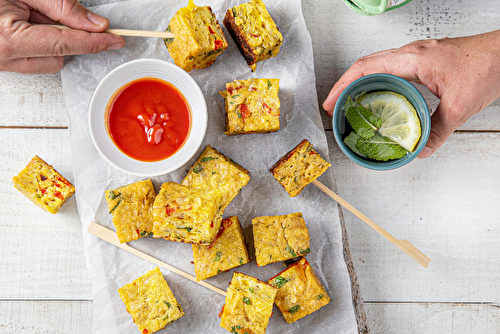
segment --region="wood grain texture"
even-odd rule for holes
[[[363,297],[354,265],[354,263],[349,241],[349,236],[345,225],[345,221],[341,205],[337,203],[339,214],[342,233],[343,251],[344,257],[351,282],[351,289],[353,304],[355,309],[357,325],[359,334],[367,334],[371,332],[368,324],[368,320],[366,314]],[[337,188],[335,184],[333,186],[333,190],[337,193]]]
[[[91,309],[91,301],[82,301],[0,301],[0,333],[5,334],[60,334],[64,333],[73,334],[87,334],[92,332]]]
[[[500,331],[500,319],[498,315],[498,306],[483,304],[424,303],[382,303],[364,302],[372,333],[383,334],[414,334],[429,333],[452,334],[470,333],[495,334]],[[0,333],[33,334],[54,334],[58,333],[85,334],[90,333],[92,329],[91,318],[91,301],[0,301]]]
[[[405,301],[500,302],[500,271],[499,267],[500,249],[498,242],[500,235],[500,177],[500,134],[466,133],[456,133],[431,158],[415,161],[403,168],[389,172],[376,172],[358,166],[346,158],[336,146],[330,132],[330,152],[339,195],[362,210],[376,222],[396,236],[404,236],[433,260],[427,269],[421,268],[399,251],[364,225],[359,219],[344,210],[344,216],[360,286],[365,300],[392,301]]]
[[[20,75],[8,72],[0,72],[0,127],[12,126],[35,127],[65,127],[68,123],[62,93],[62,86],[59,74],[46,74]]]
[[[372,333],[383,334],[412,334],[433,333],[446,334],[469,333],[496,334],[500,332],[500,322],[498,306],[485,304],[423,303],[376,303],[366,302],[365,307],[371,330]]]
[[[330,189],[318,181],[313,179],[312,183],[333,199],[345,209],[349,211],[372,228],[378,233],[403,251],[425,268],[429,266],[430,259],[405,239],[398,239],[394,238],[391,234],[386,231],[361,212]]]

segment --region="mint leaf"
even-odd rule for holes
[[[369,158],[375,160],[382,161],[386,161],[395,159],[399,159],[405,156],[408,151],[401,146],[397,144],[389,139],[380,135],[381,134],[376,133],[373,137],[367,139],[359,137],[356,142],[355,147],[357,151],[361,153],[361,155]]]
[[[351,97],[352,96],[348,96],[344,108],[346,117],[351,126],[358,135],[362,137],[367,139],[372,137],[375,135],[375,131],[382,125],[382,119],[377,115],[365,108],[360,104],[353,101]]]
[[[367,157],[359,151],[356,147],[356,144],[357,142],[361,137],[353,131],[344,139],[344,143],[355,153],[363,157]]]

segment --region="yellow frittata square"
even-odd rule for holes
[[[156,267],[144,275],[119,289],[118,292],[126,307],[127,312],[130,313],[140,332],[144,334],[153,333],[169,325],[176,320],[184,316],[184,311],[177,301],[164,278],[159,268]]]
[[[239,5],[227,10],[223,23],[234,40],[249,66],[255,71],[257,62],[265,60],[278,55],[281,46],[283,42],[283,37],[266,8],[265,4],[260,0],[250,0],[249,2]]]
[[[265,216],[257,217],[252,220],[255,252],[257,265],[261,266],[280,261],[291,259],[306,254],[310,252],[309,244],[310,238],[302,213],[299,212],[286,215],[278,216]]]
[[[282,313],[285,319],[288,323],[292,323],[316,311],[330,302],[330,298],[314,272],[308,261],[304,257],[282,272],[269,280],[268,283],[280,289],[279,290],[275,300],[276,304]]]
[[[13,183],[16,188],[35,204],[51,214],[56,214],[64,203],[69,198],[74,194],[75,190],[74,186],[51,166],[37,156],[34,156],[29,163],[18,175],[13,177]]]
[[[156,192],[151,179],[147,179],[114,189],[106,190],[105,196],[108,206],[109,213],[113,215],[112,221],[116,228],[118,238],[121,243],[133,241],[153,233],[153,204],[156,196]]]
[[[278,290],[279,289],[255,278],[242,273],[235,272],[228,289],[221,315],[221,319],[220,326],[232,333],[242,334],[246,333],[259,334],[265,334],[268,323],[271,316],[274,302]]]
[[[174,182],[167,182],[162,185],[153,205],[153,215],[154,219],[153,232],[153,237],[158,238],[163,238],[168,240],[182,242],[198,244],[209,244],[215,238],[220,227],[223,213],[222,200],[218,194],[178,184]]]
[[[225,99],[226,125],[226,130],[225,134],[229,135],[253,133],[263,133],[274,132],[280,129],[280,103],[278,95],[279,91],[279,79],[249,79],[247,80],[237,80],[230,83],[226,83],[226,90],[220,93]]]
[[[197,281],[205,279],[216,275],[221,272],[237,267],[250,262],[245,241],[238,217],[234,216],[223,220],[219,231],[213,242],[209,245],[192,245],[195,271]]]
[[[275,178],[284,188],[288,193],[290,197],[295,197],[309,184],[325,172],[331,164],[326,161],[316,152],[311,144],[305,139],[298,145],[279,160],[270,170]]]
[[[176,36],[172,39],[165,39],[167,48],[176,65],[188,72],[194,69],[202,69],[210,66],[216,59],[228,46],[227,41],[221,28],[215,16],[212,12],[210,7],[206,6],[195,6],[192,0],[190,0],[187,7],[179,9],[172,18],[167,29]]]
[[[231,201],[235,198],[245,185],[249,182],[250,178],[248,171],[210,146],[208,145],[204,151],[193,165],[185,177],[182,181],[182,185],[191,187],[205,191],[217,194],[222,198],[222,210],[225,210]]]

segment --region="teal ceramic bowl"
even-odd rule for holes
[[[424,147],[429,137],[431,124],[429,110],[424,98],[418,90],[411,84],[407,81],[397,76],[386,74],[372,74],[360,78],[349,85],[341,94],[335,106],[332,120],[334,137],[338,145],[344,154],[351,160],[359,165],[370,169],[383,171],[392,170],[403,166],[407,164],[417,157]],[[420,119],[422,130],[420,139],[413,152],[409,153],[401,159],[386,161],[377,161],[365,158],[356,154],[347,147],[343,140],[348,133],[346,133],[346,125],[347,121],[345,117],[344,106],[348,96],[354,97],[363,92],[371,93],[376,91],[392,91],[400,94],[406,97],[410,103],[414,106]]]

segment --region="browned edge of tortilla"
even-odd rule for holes
[[[243,33],[235,22],[235,19],[232,12],[232,9],[228,9],[224,18],[223,22],[228,31],[235,42],[242,55],[245,59],[248,66],[255,64],[256,56],[255,52],[246,40]]]

